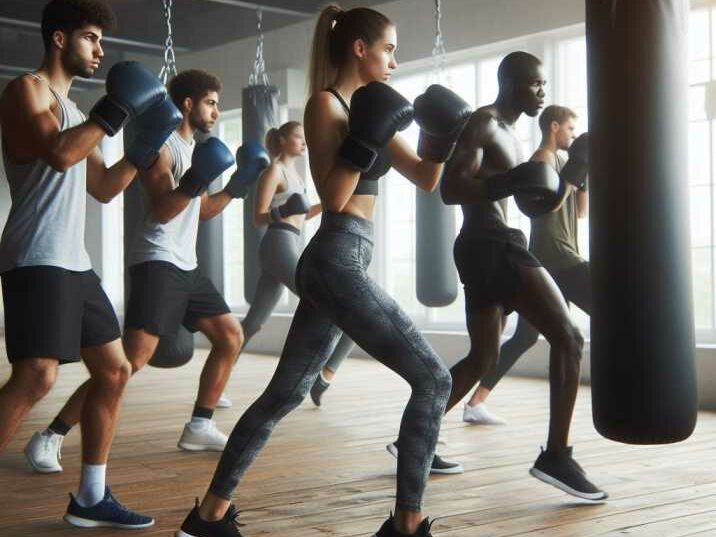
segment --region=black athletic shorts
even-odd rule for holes
[[[81,348],[102,345],[122,337],[115,312],[94,271],[77,272],[51,266],[17,267],[2,274],[2,284],[5,313],[5,333],[8,358],[10,362],[26,358],[56,358],[60,363],[79,362]]]
[[[527,249],[527,240],[521,230],[506,227],[504,228],[470,230],[462,229],[454,244],[454,257],[458,272],[465,291],[466,309],[470,311],[494,305],[501,305],[507,315],[513,311],[512,301],[522,286],[519,267],[541,267],[540,261]]]
[[[209,279],[201,274],[198,268],[191,271],[185,271],[168,262],[158,261],[149,261],[129,267],[130,277],[130,291],[125,320],[125,329],[143,329],[150,333],[161,336],[176,335],[181,324],[191,331],[196,332],[195,322],[201,318],[222,315],[231,312],[224,299]]]

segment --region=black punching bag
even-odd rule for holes
[[[124,229],[125,274],[125,305],[128,301],[130,290],[129,268],[126,263],[137,228],[142,225],[144,216],[140,188],[140,181],[138,177],[124,192],[124,209],[123,213]],[[160,338],[159,344],[149,364],[158,367],[177,367],[185,364],[192,358],[194,350],[194,342],[193,335],[182,326],[176,336],[164,336]],[[124,138],[125,148],[129,145],[133,136],[131,126],[124,129]]]
[[[271,128],[279,126],[278,88],[270,85],[253,85],[242,89],[242,133],[243,143],[253,140],[263,145],[266,132]],[[257,228],[253,222],[253,209],[256,185],[249,188],[249,193],[245,199],[243,207],[244,239],[244,297],[250,304],[253,300],[260,273],[258,250],[260,242],[265,232],[265,228]]]
[[[613,440],[634,444],[673,443],[687,438],[695,427],[697,408],[688,216],[686,25],[689,7],[688,0],[586,0],[586,19],[588,58],[590,146],[590,255],[593,279],[593,311],[591,315],[591,371],[594,425],[602,435]]]
[[[416,292],[418,300],[424,305],[430,307],[442,307],[451,304],[457,298],[457,275],[452,252],[455,239],[455,218],[454,207],[445,205],[442,200],[438,189],[431,193],[416,188]]]

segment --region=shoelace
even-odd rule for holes
[[[233,504],[231,504],[227,513],[227,517],[230,518],[232,523],[238,528],[246,525],[238,521],[240,513]],[[239,537],[243,537],[241,533],[237,528],[237,530]]]

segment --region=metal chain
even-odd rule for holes
[[[167,35],[165,43],[164,63],[158,76],[162,82],[162,83],[166,85],[167,81],[173,76],[177,74],[176,60],[173,41],[172,26],[172,14],[173,0],[163,0],[164,13],[167,29]]]
[[[269,82],[264,59],[264,35],[262,29],[262,19],[263,11],[259,8],[257,11],[257,40],[256,55],[253,67],[253,70],[249,77],[249,85],[259,85],[268,86]]]
[[[435,30],[434,45],[432,51],[433,71],[431,75],[437,82],[445,84],[449,79],[447,72],[447,63],[446,54],[441,27],[442,12],[441,7],[441,0],[434,0]]]

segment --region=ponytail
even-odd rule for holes
[[[320,13],[314,33],[309,71],[309,94],[311,95],[326,88],[334,83],[338,69],[346,60],[354,42],[358,39],[362,39],[369,46],[381,36],[387,26],[392,26],[392,22],[383,14],[373,9],[360,7],[345,11],[336,4],[329,4]]]
[[[301,123],[294,121],[289,121],[277,128],[272,128],[265,134],[265,142],[264,144],[272,160],[279,157],[281,153],[281,138],[286,138],[292,133],[294,129],[301,126]]]

